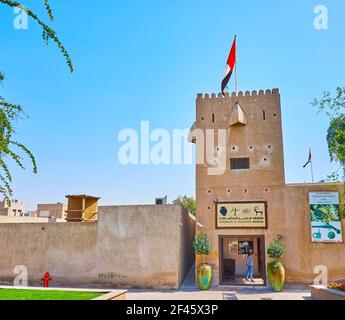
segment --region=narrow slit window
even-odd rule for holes
[[[215,116],[213,112],[212,117],[212,123],[216,122],[215,121]]]
[[[248,169],[250,168],[250,159],[248,158],[231,158],[230,160],[230,164],[231,170],[235,170]]]
[[[263,120],[266,120],[266,113],[264,109],[263,114]]]

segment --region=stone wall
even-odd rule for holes
[[[336,190],[332,184],[323,183],[325,184],[294,184],[287,185],[283,191],[283,201],[280,205],[283,207],[281,220],[276,222],[274,226],[276,233],[279,229],[284,232],[287,251],[284,260],[286,267],[287,279],[292,282],[303,282],[308,284],[312,284],[316,276],[314,273],[314,267],[321,265],[327,268],[329,280],[335,279],[344,278],[345,270],[345,220],[342,220],[342,229],[343,243],[320,243],[312,242],[312,233],[310,219],[310,209],[308,197],[308,192],[329,191],[338,191],[341,197],[344,191],[342,184],[338,184]]]
[[[14,278],[13,269],[18,265],[27,266],[29,278],[29,285],[39,286],[42,274],[47,271],[53,275],[52,286],[107,287],[115,288],[124,287],[167,288],[178,288],[187,269],[191,266],[191,259],[186,259],[186,251],[180,249],[185,248],[191,252],[192,242],[188,241],[191,223],[186,212],[179,205],[165,205],[161,206],[115,206],[99,207],[98,222],[83,223],[25,224],[0,224],[0,283],[12,284]]]

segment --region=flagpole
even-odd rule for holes
[[[237,74],[237,63],[236,61],[235,68],[235,90],[237,96],[238,94],[238,89]]]
[[[312,183],[314,183],[314,177],[313,170],[312,159],[310,163],[311,165],[311,171]]]
[[[236,55],[235,70],[235,87],[236,97],[238,94],[238,84],[237,69],[237,35],[235,35],[236,45]]]

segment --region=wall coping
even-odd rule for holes
[[[144,204],[140,205],[140,204],[129,205],[123,204],[125,205],[113,205],[109,204],[111,205],[99,205],[98,208],[117,208],[117,207],[121,208],[125,208],[144,207],[149,207],[147,208],[153,207],[151,208],[158,207],[183,207],[178,204],[164,204],[160,205],[150,204]]]
[[[311,285],[310,287],[314,289],[323,291],[328,292],[328,293],[337,295],[345,298],[345,292],[339,290],[327,288],[327,287],[320,285]]]
[[[236,91],[231,93],[226,92],[224,97],[222,93],[215,94],[217,93],[210,93],[212,94],[206,93],[198,93],[197,95],[197,99],[223,99],[231,97],[255,96],[274,95],[279,95],[279,89],[277,88],[272,88],[274,89],[261,90],[257,91],[257,90],[248,91],[242,92],[244,91],[239,91],[236,95]]]
[[[288,187],[292,187],[297,186],[295,187],[312,186],[341,186],[344,184],[340,182],[318,182],[316,183],[286,183],[287,188]]]

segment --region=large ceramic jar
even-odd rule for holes
[[[212,283],[212,268],[210,265],[206,264],[201,264],[197,267],[196,276],[197,284],[200,290],[208,290],[210,287]]]
[[[268,283],[272,291],[277,292],[282,292],[285,286],[285,271],[284,267],[281,262],[274,261],[276,262],[269,262],[268,265],[267,269],[268,275]]]

